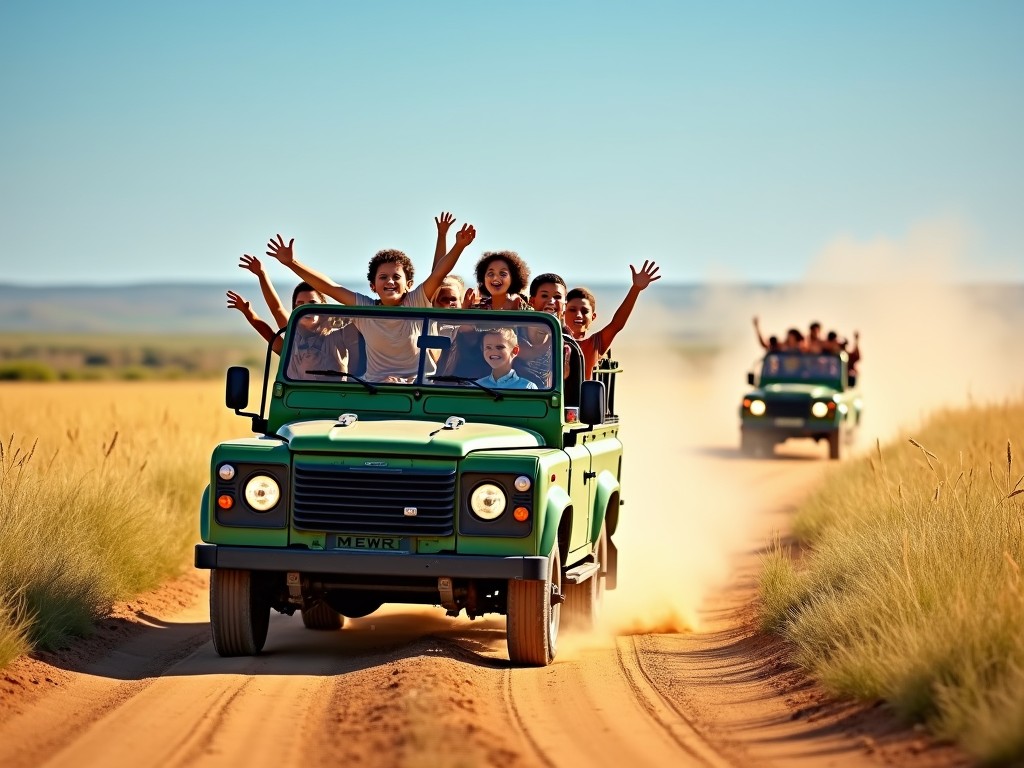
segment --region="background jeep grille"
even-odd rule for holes
[[[811,401],[807,399],[789,400],[784,400],[766,399],[766,416],[771,417],[810,417],[810,413]]]
[[[369,470],[364,468],[297,465],[294,471],[294,524],[297,529],[341,533],[376,534],[394,536],[446,536],[453,534],[456,497],[456,470]],[[405,507],[417,507],[417,516],[405,516]]]

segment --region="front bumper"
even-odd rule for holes
[[[476,578],[491,579],[545,580],[548,572],[548,558],[544,556],[519,556],[511,557],[468,555],[425,555],[398,553],[368,553],[327,550],[313,550],[197,544],[195,551],[195,567],[201,569],[227,569],[372,576]]]
[[[769,435],[780,440],[805,437],[812,438],[823,437],[840,430],[840,425],[832,421],[817,422],[807,419],[803,424],[797,425],[786,424],[784,420],[780,426],[775,419],[764,419],[762,420],[742,420],[741,425],[741,432],[762,435]]]

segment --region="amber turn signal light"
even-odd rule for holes
[[[227,494],[224,494],[219,496],[217,501],[220,508],[225,510],[233,508],[234,503],[233,497]]]
[[[527,520],[529,516],[529,510],[525,507],[520,506],[515,508],[513,512],[513,516],[516,521],[523,522]]]

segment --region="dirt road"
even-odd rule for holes
[[[627,442],[619,590],[609,595],[605,629],[591,636],[562,635],[556,663],[545,669],[509,669],[504,642],[504,620],[447,619],[440,609],[390,607],[335,632],[306,631],[298,617],[273,616],[265,653],[257,658],[221,659],[208,641],[206,596],[202,584],[194,584],[191,606],[170,616],[142,616],[142,625],[97,659],[66,665],[46,695],[26,696],[0,710],[0,764],[12,768],[27,766],[420,765],[874,765],[867,751],[840,725],[800,717],[780,693],[777,676],[747,625],[759,550],[826,466],[823,448],[800,448],[773,462],[740,460],[735,453],[735,419],[703,405],[714,395],[712,381],[694,380],[664,360],[628,380],[620,396],[631,412],[623,430]],[[680,404],[670,420],[665,412],[667,403]]]

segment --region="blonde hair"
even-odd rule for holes
[[[506,327],[483,330],[483,337],[490,335],[498,335],[509,344],[514,347],[518,346],[518,337],[516,333],[512,328]]]
[[[431,303],[433,304],[441,290],[447,285],[453,288],[457,294],[458,298],[458,302],[461,306],[466,290],[464,279],[457,275],[447,275],[431,297]]]

